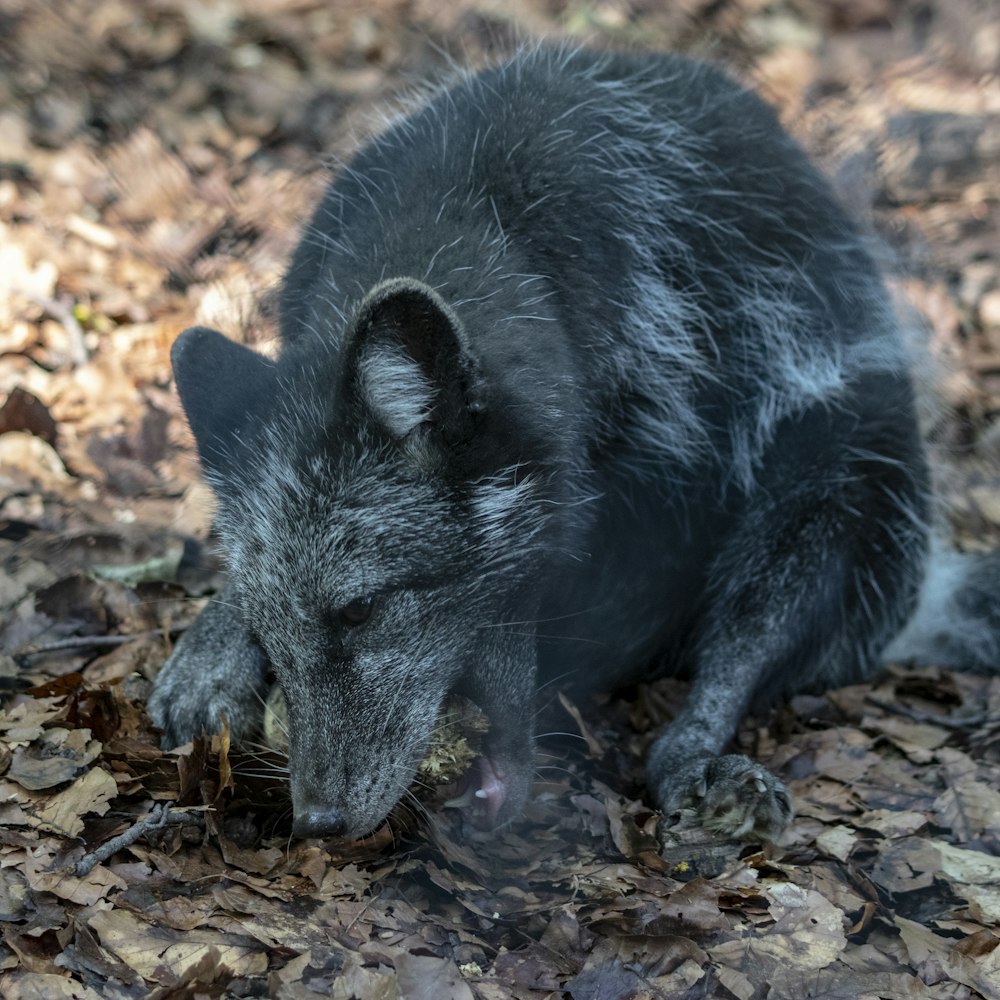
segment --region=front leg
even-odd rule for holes
[[[685,708],[653,744],[647,760],[647,780],[651,794],[666,818],[686,804],[693,805],[704,828],[736,840],[757,839],[770,842],[779,836],[793,816],[791,794],[778,778],[747,756],[721,753],[731,738],[761,674],[761,657],[752,653],[743,659],[705,661],[698,673]]]
[[[741,527],[731,536],[710,570],[709,600],[695,644],[692,687],[685,707],[652,745],[647,761],[647,781],[652,796],[666,818],[684,804],[692,804],[705,828],[734,839],[775,840],[793,816],[791,797],[780,780],[745,755],[721,755],[753,698],[785,680],[781,675],[791,668],[807,674],[816,662],[816,650],[837,644],[834,609],[843,581],[839,548],[825,540],[831,537],[824,522],[832,514],[806,490],[797,516],[786,504],[772,506],[764,496],[750,500]]]
[[[235,740],[243,738],[260,728],[263,718],[265,689],[269,665],[264,653],[251,639],[231,588],[227,587],[211,601],[181,638],[155,680],[148,707],[153,722],[164,731],[163,744],[167,748],[183,744],[202,732],[219,732],[224,718]]]

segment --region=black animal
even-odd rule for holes
[[[948,557],[943,574],[930,574],[927,473],[901,334],[871,256],[824,181],[764,103],[713,68],[680,58],[539,47],[445,89],[362,148],[329,188],[290,264],[281,299],[282,352],[273,362],[205,328],[185,331],[172,352],[177,385],[218,503],[217,528],[229,563],[229,585],[184,637],[158,679],[150,708],[172,744],[225,718],[238,736],[260,723],[262,689],[271,670],[288,699],[294,828],[301,835],[361,835],[377,826],[408,787],[448,692],[467,695],[492,719],[487,749],[473,771],[471,811],[487,827],[515,818],[530,792],[536,686],[555,677],[611,685],[682,669],[694,679],[686,709],[655,741],[646,766],[650,798],[666,812],[693,797],[706,825],[735,837],[775,837],[793,812],[783,783],[747,757],[722,753],[751,700],[858,680],[877,671],[892,639],[892,654],[996,669],[1000,645],[994,567]]]

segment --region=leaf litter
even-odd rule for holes
[[[292,841],[281,753],[235,751],[225,733],[164,753],[143,709],[153,675],[221,578],[207,535],[212,509],[169,378],[168,348],[178,329],[210,322],[266,351],[273,340],[273,291],[300,224],[327,178],[321,163],[344,157],[409,83],[445,72],[444,50],[474,64],[512,45],[519,31],[577,33],[603,44],[669,46],[726,60],[771,98],[860,214],[909,265],[897,285],[930,328],[944,406],[929,412],[928,431],[956,539],[983,548],[1000,541],[1000,182],[991,156],[1000,124],[995,65],[1000,25],[986,0],[927,4],[928,20],[888,0],[788,3],[564,4],[430,4],[247,0],[212,6],[167,0],[139,8],[122,0],[4,1],[0,3],[0,649],[0,992],[6,998],[184,997],[499,998],[1000,998],[1000,680],[941,671],[892,669],[877,682],[799,698],[743,726],[735,742],[786,778],[797,804],[796,821],[778,844],[734,846],[709,837],[688,819],[658,839],[659,818],[642,799],[638,761],[655,728],[677,712],[684,685],[667,680],[617,697],[582,699],[566,691],[545,708],[540,759],[535,795],[523,822],[489,840],[464,829],[450,810],[404,814],[358,843]]]

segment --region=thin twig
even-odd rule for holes
[[[899,715],[919,723],[933,724],[942,728],[955,730],[977,728],[987,724],[991,724],[996,720],[987,713],[979,713],[960,716],[948,716],[911,708],[901,703],[884,700],[874,695],[869,694],[865,697],[865,701],[891,714]]]
[[[116,647],[133,640],[162,634],[163,629],[154,629],[125,635],[103,636],[74,636],[36,646],[23,648],[15,652],[15,656],[30,656],[59,651],[92,648],[103,648]],[[169,629],[169,634],[172,639],[185,631],[188,626],[175,626]]]
[[[205,814],[198,812],[184,811],[170,812],[173,802],[167,802],[155,807],[148,816],[138,821],[121,834],[110,839],[95,850],[84,855],[75,866],[76,877],[84,877],[90,874],[95,866],[107,860],[120,850],[134,843],[151,830],[163,829],[166,825],[198,822]]]
[[[84,648],[94,648],[115,647],[139,637],[140,633],[136,635],[89,636],[76,636],[54,641],[37,646],[25,648],[17,651],[16,656],[31,656],[51,652]]]

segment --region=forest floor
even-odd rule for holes
[[[488,843],[468,839],[450,814],[348,844],[290,839],[288,802],[271,769],[216,737],[165,754],[143,710],[151,679],[220,578],[205,541],[212,511],[170,377],[168,350],[178,331],[197,321],[264,349],[274,339],[275,291],[298,231],[336,165],[417,84],[503,55],[525,36],[571,36],[603,46],[675,49],[723,62],[777,106],[785,123],[829,173],[852,211],[885,245],[889,280],[931,346],[936,400],[924,420],[953,537],[966,549],[1000,542],[1000,20],[992,0],[594,0],[458,0],[449,6],[428,0],[61,0],[0,0],[0,774],[0,993],[5,998],[248,997],[439,1000],[689,998],[1000,998],[1000,680],[943,671],[894,669],[875,683],[801,698],[743,726],[736,743],[785,777],[796,799],[797,818],[778,844],[732,848],[690,830],[661,850],[637,763],[654,727],[677,711],[684,686],[666,681],[618,697],[553,703],[551,728],[578,736],[542,740],[541,780],[524,821]]]

